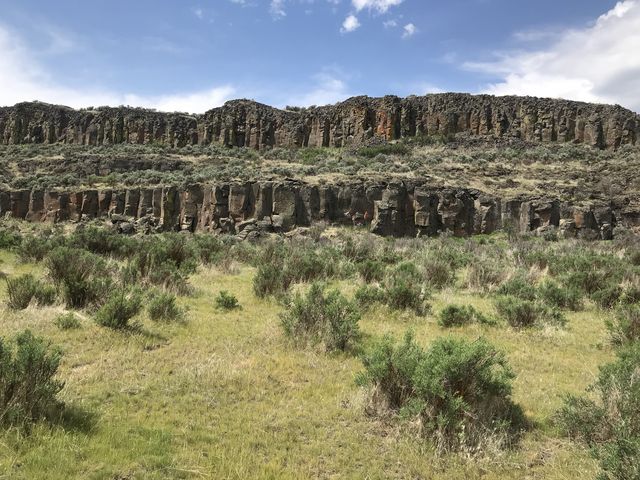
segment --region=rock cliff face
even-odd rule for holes
[[[445,232],[458,236],[489,233],[507,228],[522,232],[536,232],[541,234],[549,230],[558,231],[562,236],[610,240],[617,225],[632,227],[640,226],[640,216],[638,212],[606,204],[572,205],[549,199],[518,198],[504,199],[486,195],[476,190],[457,188],[434,188],[421,180],[392,183],[358,183],[327,185],[312,185],[296,181],[235,183],[214,185],[194,185],[182,190],[172,186],[151,189],[91,190],[76,192],[29,190],[0,192],[0,215],[37,222],[81,221],[101,217],[114,223],[125,233],[137,231],[196,231],[220,233],[235,233],[245,238],[259,235],[263,232],[285,232],[295,228],[321,222],[350,225],[368,225],[374,233],[389,236],[408,236],[435,235]]]
[[[202,115],[190,115],[121,107],[78,110],[35,102],[0,108],[0,144],[63,143],[90,145],[129,143],[141,144],[160,143],[178,147],[189,145],[218,143],[224,145],[261,149],[269,147],[334,146],[339,147],[358,143],[374,138],[390,140],[419,135],[447,135],[459,133],[543,142],[580,142],[600,148],[616,148],[625,144],[635,144],[640,136],[640,116],[619,106],[601,105],[570,101],[520,97],[475,96],[464,94],[433,94],[428,96],[401,98],[390,96],[381,98],[355,97],[338,104],[295,111],[280,110],[248,100],[231,101]]]

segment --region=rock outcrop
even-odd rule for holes
[[[578,142],[601,148],[616,148],[625,144],[635,144],[640,136],[640,116],[622,107],[529,97],[499,97],[484,95],[476,96],[465,94],[434,94],[402,98],[391,96],[381,98],[355,97],[335,105],[296,110],[281,110],[249,100],[231,101],[202,115],[159,112],[136,108],[103,108],[79,110],[36,102],[0,108],[0,144],[43,144],[64,143],[86,145],[101,145],[125,143],[140,144],[160,143],[176,147],[201,144],[214,144],[261,149],[272,147],[332,146],[339,147],[360,143],[371,139],[392,140],[420,135],[449,135],[461,133],[498,138],[513,138],[534,142]]]
[[[640,225],[640,208],[598,203],[583,205],[573,205],[552,199],[528,198],[501,199],[472,189],[436,187],[425,181],[412,180],[392,183],[372,183],[358,182],[330,185],[314,185],[296,181],[254,182],[207,185],[193,185],[183,189],[172,186],[145,189],[65,191],[21,190],[0,192],[0,215],[35,222],[81,221],[102,218],[118,225],[123,233],[163,231],[195,231],[219,233],[236,233],[248,238],[267,231],[283,232],[321,222],[340,225],[369,225],[372,232],[386,236],[430,236],[447,233],[457,236],[491,233],[503,229],[542,234],[551,231],[565,237],[580,237],[594,239],[612,239],[616,225],[634,228]]]

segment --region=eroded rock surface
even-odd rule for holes
[[[640,117],[635,113],[618,106],[529,97],[452,94],[434,94],[402,98],[391,96],[380,98],[354,97],[335,105],[310,108],[297,111],[281,110],[249,100],[230,101],[201,115],[159,112],[136,108],[100,108],[79,110],[36,102],[0,108],[0,144],[45,144],[62,143],[86,145],[103,145],[124,143],[141,144],[161,143],[175,147],[202,144],[217,144],[260,149],[270,147],[332,146],[341,147],[374,139],[391,140],[419,135],[449,135],[457,133],[544,142],[580,142],[600,148],[616,148],[625,144],[635,144],[640,136]]]
[[[592,239],[612,239],[617,226],[632,228],[640,226],[640,209],[632,206],[598,203],[574,205],[553,199],[533,198],[498,198],[473,189],[436,187],[426,181],[412,180],[403,182],[383,183],[354,182],[331,185],[315,185],[297,181],[252,182],[209,185],[192,185],[181,190],[174,186],[117,190],[88,190],[76,192],[61,191],[21,190],[0,192],[0,215],[35,222],[81,221],[101,218],[120,225],[123,232],[184,231],[242,234],[246,238],[253,238],[266,231],[285,232],[323,222],[338,225],[368,225],[372,232],[385,236],[430,236],[446,233],[461,237],[504,230],[544,233],[551,231],[565,237],[580,237]]]

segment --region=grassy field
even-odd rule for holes
[[[551,328],[516,330],[504,326],[475,325],[445,330],[437,325],[436,314],[449,303],[469,304],[494,316],[493,304],[487,296],[462,288],[448,287],[434,294],[431,314],[421,317],[376,306],[365,313],[361,322],[365,345],[388,332],[399,338],[410,328],[423,346],[442,335],[486,338],[505,351],[516,374],[514,396],[533,425],[516,450],[469,458],[459,455],[437,456],[428,441],[410,434],[411,424],[366,415],[367,392],[356,386],[353,378],[363,367],[356,355],[295,348],[281,333],[279,314],[284,308],[273,299],[257,299],[251,286],[255,268],[240,264],[233,273],[213,267],[202,267],[189,279],[196,292],[179,300],[189,310],[182,323],[157,323],[140,314],[141,329],[135,333],[114,331],[97,325],[85,312],[79,330],[59,330],[52,320],[65,309],[61,306],[38,308],[32,306],[17,312],[7,309],[4,282],[0,282],[0,334],[4,337],[27,328],[49,339],[65,351],[59,375],[67,383],[59,396],[70,406],[65,418],[57,425],[37,424],[29,435],[13,428],[0,434],[0,479],[125,479],[270,478],[537,479],[595,478],[598,466],[587,450],[561,437],[552,420],[566,393],[580,394],[595,379],[599,366],[613,358],[604,323],[609,313],[589,304],[583,312],[567,312],[568,324],[565,329]],[[0,250],[0,270],[10,276],[28,272],[43,274],[42,264],[20,263],[14,253]],[[242,308],[228,312],[215,309],[214,296],[223,289],[236,295]],[[330,281],[349,296],[355,291],[354,279]]]

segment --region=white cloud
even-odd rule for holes
[[[403,27],[403,32],[402,37],[403,39],[408,38],[416,34],[418,31],[417,27],[412,23],[409,23]]]
[[[307,107],[313,105],[327,105],[342,101],[355,95],[350,92],[345,75],[339,69],[333,68],[325,68],[324,70],[313,77],[316,85],[311,91],[304,93],[290,96],[283,105]]]
[[[384,28],[394,28],[398,26],[398,22],[397,21],[392,19],[393,20],[384,21],[383,24]]]
[[[195,16],[199,19],[203,19],[204,17],[204,12],[202,8],[198,7],[192,10]]]
[[[569,30],[562,33],[545,48],[539,50],[501,53],[495,61],[478,63],[468,62],[464,64],[465,68],[490,74],[502,79],[486,86],[484,92],[499,95],[531,95],[545,97],[558,97],[592,102],[615,103],[640,111],[640,54],[640,3],[636,0],[619,1],[614,8],[602,15],[593,23],[585,28]]]
[[[287,14],[284,8],[285,0],[271,0],[270,5],[270,12],[274,19],[284,18]]]
[[[386,13],[391,7],[396,6],[401,4],[405,0],[352,0],[352,5],[358,12],[364,9],[374,10],[380,13]]]
[[[361,25],[358,19],[355,15],[349,15],[344,21],[341,28],[341,32],[343,33],[347,33],[352,32],[359,28]]]
[[[50,103],[67,105],[75,108],[91,106],[112,105],[130,105],[169,111],[187,111],[191,113],[201,113],[213,107],[221,105],[235,94],[235,89],[229,85],[212,87],[201,91],[149,96],[117,92],[99,87],[77,88],[66,86],[54,80],[49,72],[38,63],[37,54],[25,46],[14,33],[0,26],[0,97],[0,105],[12,105],[19,102],[37,100]]]

